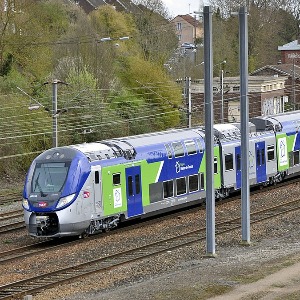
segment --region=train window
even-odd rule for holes
[[[225,157],[225,169],[226,171],[233,170],[233,154],[226,154]]]
[[[238,154],[236,156],[236,168],[237,170],[241,170],[241,156],[242,155]]]
[[[173,180],[171,180],[163,182],[163,198],[164,198],[172,197],[174,195]]]
[[[140,175],[138,174],[136,175],[135,176],[135,182],[136,190],[136,194],[140,194]]]
[[[128,176],[127,180],[128,186],[128,195],[131,196],[133,195],[133,185],[132,176]]]
[[[300,163],[299,158],[299,151],[294,151],[293,154],[294,161],[294,165],[298,165]]]
[[[186,141],[184,142],[189,156],[190,155],[196,154],[197,150],[196,152],[196,146],[194,141]]]
[[[36,193],[36,192],[45,193],[56,193],[61,191],[64,186],[67,176],[70,164],[69,162],[55,162],[51,163],[37,163],[35,169],[33,176],[33,179],[31,183],[31,192]]]
[[[197,139],[197,143],[199,148],[199,152],[202,153],[204,152],[204,148],[202,143],[201,143],[200,139]]]
[[[264,165],[265,163],[265,148],[261,149],[261,164]]]
[[[176,179],[177,195],[181,195],[186,193],[186,179],[187,178],[184,177]]]
[[[204,190],[205,181],[204,180],[204,173],[200,173],[200,189],[203,190]]]
[[[174,151],[175,157],[179,157],[184,156],[184,150],[183,146],[181,142],[173,142],[172,144]]]
[[[162,200],[163,198],[163,191],[162,182],[156,182],[158,183],[153,183],[149,185],[149,193],[150,203],[154,203]]]
[[[261,165],[260,156],[260,151],[261,150],[257,149],[256,154],[256,162],[257,166]]]
[[[165,144],[165,146],[168,158],[172,158],[172,152],[171,148],[169,144]]]
[[[217,157],[214,157],[214,174],[217,174],[218,172],[218,161]]]
[[[95,171],[95,184],[99,184],[99,171]]]
[[[117,174],[113,174],[113,183],[114,185],[118,185],[122,182],[121,181],[120,173],[115,173]]]
[[[193,175],[189,176],[189,192],[191,192],[198,191],[199,189],[199,174],[195,174],[197,175]]]
[[[270,161],[274,160],[275,158],[275,149],[274,145],[271,145],[267,146],[267,160]]]

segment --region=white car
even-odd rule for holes
[[[181,44],[181,48],[190,49],[195,49],[196,47],[193,43],[189,43],[185,42],[186,43]]]

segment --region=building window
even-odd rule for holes
[[[176,25],[176,29],[177,31],[181,31],[182,29],[182,23],[178,22]]]

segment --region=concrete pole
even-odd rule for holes
[[[212,10],[210,6],[205,6],[203,14],[204,28],[204,59],[205,65],[204,88],[205,112],[205,144],[206,166],[206,240],[207,242],[206,255],[213,257],[215,256],[215,201],[214,178],[214,150],[213,115],[213,65],[212,42]]]
[[[250,198],[249,175],[249,114],[248,91],[248,13],[246,7],[241,7],[239,13],[239,25],[240,47],[240,96],[241,118],[241,158],[242,162],[241,167],[242,178],[241,183],[241,194],[242,200],[241,207],[242,237],[242,243],[246,245],[250,245]]]
[[[221,73],[221,83],[220,81],[221,87],[221,123],[224,123],[224,71],[222,68]]]
[[[53,91],[52,96],[52,117],[53,131],[52,133],[53,147],[57,147],[58,145],[58,138],[57,114],[57,85],[59,81],[55,79],[52,83],[52,87]]]

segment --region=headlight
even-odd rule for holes
[[[29,204],[27,199],[23,198],[22,203],[23,208],[27,210],[29,210]]]
[[[72,195],[69,195],[60,199],[56,207],[59,208],[65,206],[73,200],[75,196],[75,194],[70,194]]]

